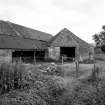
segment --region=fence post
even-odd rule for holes
[[[19,63],[21,64],[22,63],[22,59],[20,55],[20,59]]]
[[[95,62],[95,58],[94,61],[93,68],[94,66],[93,70],[95,71],[95,66],[96,68]]]
[[[93,54],[93,58],[94,66],[93,70],[95,70],[95,51]]]
[[[64,64],[64,60],[62,55],[62,66]]]
[[[79,61],[77,60],[75,61],[76,69],[76,77],[78,78],[79,66]]]
[[[34,64],[36,64],[36,62],[35,51],[34,52]]]

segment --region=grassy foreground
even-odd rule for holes
[[[101,69],[104,67],[96,67],[96,69],[92,70],[92,65],[81,65],[79,72],[79,77],[75,79],[75,67],[72,65],[59,66],[47,64],[47,66],[45,65],[38,66],[30,65],[26,67],[25,65],[19,64],[11,64],[3,63],[0,67],[0,93],[1,91],[0,100],[0,105],[104,105],[105,103],[105,73],[104,69]]]

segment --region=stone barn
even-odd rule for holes
[[[53,36],[50,34],[36,30],[23,26],[11,22],[5,21],[0,21],[0,59],[4,59],[8,61],[16,61],[21,60],[24,62],[34,62],[35,60],[39,61],[43,61],[49,59],[49,58],[55,60],[61,60],[62,56],[67,60],[71,61],[76,58],[80,58],[84,59],[88,57],[91,52],[91,46],[87,43],[78,37],[66,28],[62,29],[57,35]]]
[[[46,57],[47,59],[46,51],[47,53],[47,41],[53,36],[44,32],[39,31],[29,28],[16,24],[6,21],[0,21],[0,60],[3,61],[19,61],[21,58],[21,61],[26,62],[33,62],[35,60],[39,61],[43,61]]]
[[[64,56],[66,59],[67,60],[72,60],[76,58],[79,58],[84,59],[88,57],[89,57],[89,53],[92,53],[92,50],[90,45],[78,37],[70,31],[67,29],[65,28],[62,30],[56,35],[49,40],[48,49],[49,53],[49,57],[52,59],[58,60],[62,58],[60,57]]]
[[[12,36],[8,36],[0,35],[0,58],[1,56],[4,60],[9,61],[15,61],[17,62],[21,60],[23,62],[29,63],[29,62],[31,63],[35,61],[33,60],[41,61],[39,60],[43,61],[45,58],[45,53],[47,49],[46,43],[41,41],[24,38],[22,38],[14,36],[10,37]]]

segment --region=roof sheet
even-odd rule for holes
[[[70,31],[65,31],[65,29],[62,30],[56,35],[49,40],[49,46],[57,46],[62,47],[63,46],[74,47],[78,46],[78,44],[72,37],[69,32]]]
[[[0,35],[0,48],[3,49],[22,49],[27,50],[42,49],[46,49],[47,47],[47,46],[46,42],[35,40],[30,39],[26,38],[17,37]]]
[[[47,33],[32,29],[27,27],[12,23],[13,22],[4,21],[0,21],[0,34],[8,35],[13,36],[18,36],[26,38],[36,39],[39,40],[48,41],[52,36],[52,35]]]
[[[90,46],[88,43],[81,39],[70,31],[67,29],[65,28],[63,29],[56,35],[49,40],[49,45],[54,46],[58,46],[62,45],[62,46],[66,44],[69,44],[67,45],[70,46],[77,46],[75,45],[84,47],[89,48]],[[64,37],[68,37],[67,38],[69,42],[70,43],[66,43],[68,42],[64,41]],[[60,39],[60,40],[59,41],[59,39]]]

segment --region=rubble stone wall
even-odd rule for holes
[[[12,50],[2,49],[0,49],[0,62],[11,62],[12,60]]]
[[[49,47],[48,50],[49,56],[48,54],[49,58],[56,60],[59,60],[60,56],[60,47]]]

